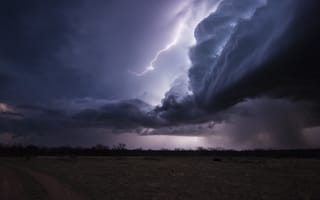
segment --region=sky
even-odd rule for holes
[[[320,146],[320,96],[318,91],[320,72],[318,54],[320,46],[320,25],[317,7],[320,3],[316,0],[303,1],[297,0],[128,0],[91,1],[87,0],[53,1],[32,0],[28,1],[6,0],[1,2],[0,37],[0,144],[31,144],[53,146],[89,146],[100,144],[111,146],[123,142],[129,148],[167,149],[180,148],[190,149],[200,147],[239,149],[266,148],[286,149],[291,148],[316,148]]]

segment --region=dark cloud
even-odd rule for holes
[[[159,32],[160,20],[164,9],[175,4],[170,1],[151,1],[139,0],[134,2],[130,1],[90,1],[86,0],[56,1],[48,1],[32,0],[25,2],[14,0],[1,1],[0,11],[2,15],[0,22],[1,29],[0,34],[1,45],[0,50],[0,97],[1,101],[6,101],[19,104],[49,104],[53,101],[64,98],[69,99],[90,97],[95,98],[118,99],[137,97],[137,93],[142,91],[143,80],[137,80],[128,73],[128,69],[141,67],[145,52],[149,50],[151,40],[161,39],[160,35],[154,35],[155,30]]]
[[[162,102],[161,106],[156,107],[154,110],[155,115],[156,115],[163,120],[164,120],[168,123],[166,124],[186,123],[186,122],[194,120],[198,117],[202,116],[204,114],[196,105],[193,96],[186,96],[183,98],[179,100],[179,97],[178,97],[168,92]]]
[[[133,100],[128,100],[106,104],[98,109],[87,109],[80,112],[74,115],[72,119],[79,120],[84,124],[89,123],[87,122],[100,123],[104,126],[109,127],[120,128],[133,128],[141,126],[151,126],[156,124],[154,117],[151,112],[152,111],[152,107],[144,102],[140,100],[136,99],[131,99]]]
[[[317,55],[320,50],[320,24],[318,20],[317,1],[304,2],[297,0],[243,0],[224,0],[217,11],[202,21],[195,30],[196,44],[190,50],[191,69],[189,70],[190,88],[182,81],[176,80],[163,99],[161,105],[153,107],[139,99],[119,100],[137,93],[135,89],[147,84],[143,81],[136,86],[122,71],[127,72],[135,56],[134,51],[143,40],[141,36],[144,24],[152,22],[144,19],[152,11],[147,11],[132,22],[127,22],[128,16],[123,18],[112,12],[112,8],[125,5],[124,10],[129,10],[131,3],[119,4],[112,2],[100,4],[91,4],[86,11],[87,0],[80,3],[60,1],[48,3],[33,1],[29,4],[16,2],[8,3],[3,7],[5,17],[0,20],[3,30],[0,34],[3,44],[0,48],[0,59],[4,67],[0,69],[0,97],[3,102],[0,114],[0,133],[5,133],[2,137],[7,140],[13,140],[13,136],[52,135],[72,138],[78,133],[101,129],[107,132],[120,133],[137,133],[141,135],[191,135],[213,136],[223,138],[229,142],[231,146],[237,146],[254,148],[259,147],[292,148],[308,146],[304,137],[304,128],[318,124],[320,98],[318,92],[320,70],[318,70],[319,60]],[[105,16],[98,5],[108,10],[112,14]],[[108,20],[109,27],[101,27],[102,19]],[[112,21],[109,16],[118,16],[120,20]],[[130,30],[135,30],[132,37],[129,37]],[[132,38],[138,38],[131,47]],[[158,3],[148,5],[154,9]],[[142,3],[137,9],[145,8]],[[124,48],[132,53],[125,54]],[[97,12],[91,12],[97,8]]]
[[[27,115],[31,115],[36,114],[43,116],[47,116],[52,118],[53,117],[62,117],[66,114],[62,111],[57,109],[52,109],[40,106],[32,105],[21,105],[17,106],[17,109],[23,112],[23,113],[27,113]]]
[[[314,118],[313,111],[314,105],[306,102],[295,102],[285,99],[274,99],[266,97],[249,99],[235,105],[228,109],[213,114],[200,112],[195,114],[191,111],[195,109],[194,104],[184,104],[184,102],[175,105],[171,104],[166,108],[164,102],[164,107],[154,109],[150,106],[139,100],[131,100],[109,103],[97,108],[81,110],[74,114],[45,108],[36,106],[20,106],[16,108],[10,106],[20,117],[13,117],[3,113],[0,114],[0,132],[15,135],[12,141],[25,141],[35,140],[38,144],[43,140],[53,137],[58,138],[76,138],[81,140],[82,137],[89,137],[91,131],[94,137],[98,137],[97,132],[107,134],[121,134],[125,133],[138,134],[143,136],[151,135],[199,136],[208,138],[212,146],[239,148],[293,148],[310,147],[309,142],[307,142],[304,133],[305,129]],[[318,135],[312,134],[313,139],[318,138]],[[85,142],[79,140],[76,144]],[[184,105],[184,109],[179,109]],[[223,142],[219,142],[222,138]]]
[[[244,6],[243,2],[237,1],[224,1],[218,11],[203,21],[198,27],[196,32],[198,43],[191,51],[191,59],[194,64],[189,73],[193,90],[200,105],[207,109],[218,110],[234,104],[246,98],[262,95],[266,95],[313,100],[320,102],[315,88],[319,85],[319,71],[317,67],[319,63],[316,55],[319,50],[319,40],[318,36],[320,26],[318,22],[314,22],[318,15],[314,8],[318,4],[314,1],[306,3],[299,1],[270,1],[256,10],[252,1],[248,1],[248,6]],[[254,11],[251,17],[245,17],[249,13],[250,5]],[[216,54],[221,45],[225,46],[220,55]],[[222,45],[220,40],[227,41]]]

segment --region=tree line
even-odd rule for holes
[[[301,149],[279,150],[271,149],[267,150],[263,149],[245,150],[232,150],[208,148],[199,147],[199,148],[193,150],[183,149],[175,149],[171,150],[167,149],[156,150],[148,149],[127,149],[125,144],[121,143],[110,147],[100,144],[98,144],[92,147],[73,147],[69,146],[53,147],[30,145],[21,145],[17,144],[13,145],[0,145],[0,156],[226,156],[235,157],[239,156],[258,157],[265,157],[284,158],[288,157],[301,158],[320,158],[320,149]]]

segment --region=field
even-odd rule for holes
[[[290,158],[276,159],[267,158],[225,157],[214,158],[209,156],[197,157],[118,157],[111,156],[106,157],[34,157],[30,159],[22,158],[0,158],[0,200],[39,199],[108,199],[144,199],[148,200],[155,199],[163,200],[176,199],[186,200],[191,199],[283,199],[320,199],[320,160],[314,159],[294,159]]]

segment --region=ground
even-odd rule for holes
[[[293,159],[241,158],[216,158],[208,157],[35,157],[30,159],[20,158],[0,158],[0,200],[16,200],[25,199],[29,200],[46,199],[58,200],[69,199],[112,199],[158,199],[162,200],[179,199],[183,200],[194,199],[274,199],[320,199],[320,160],[312,159]]]

